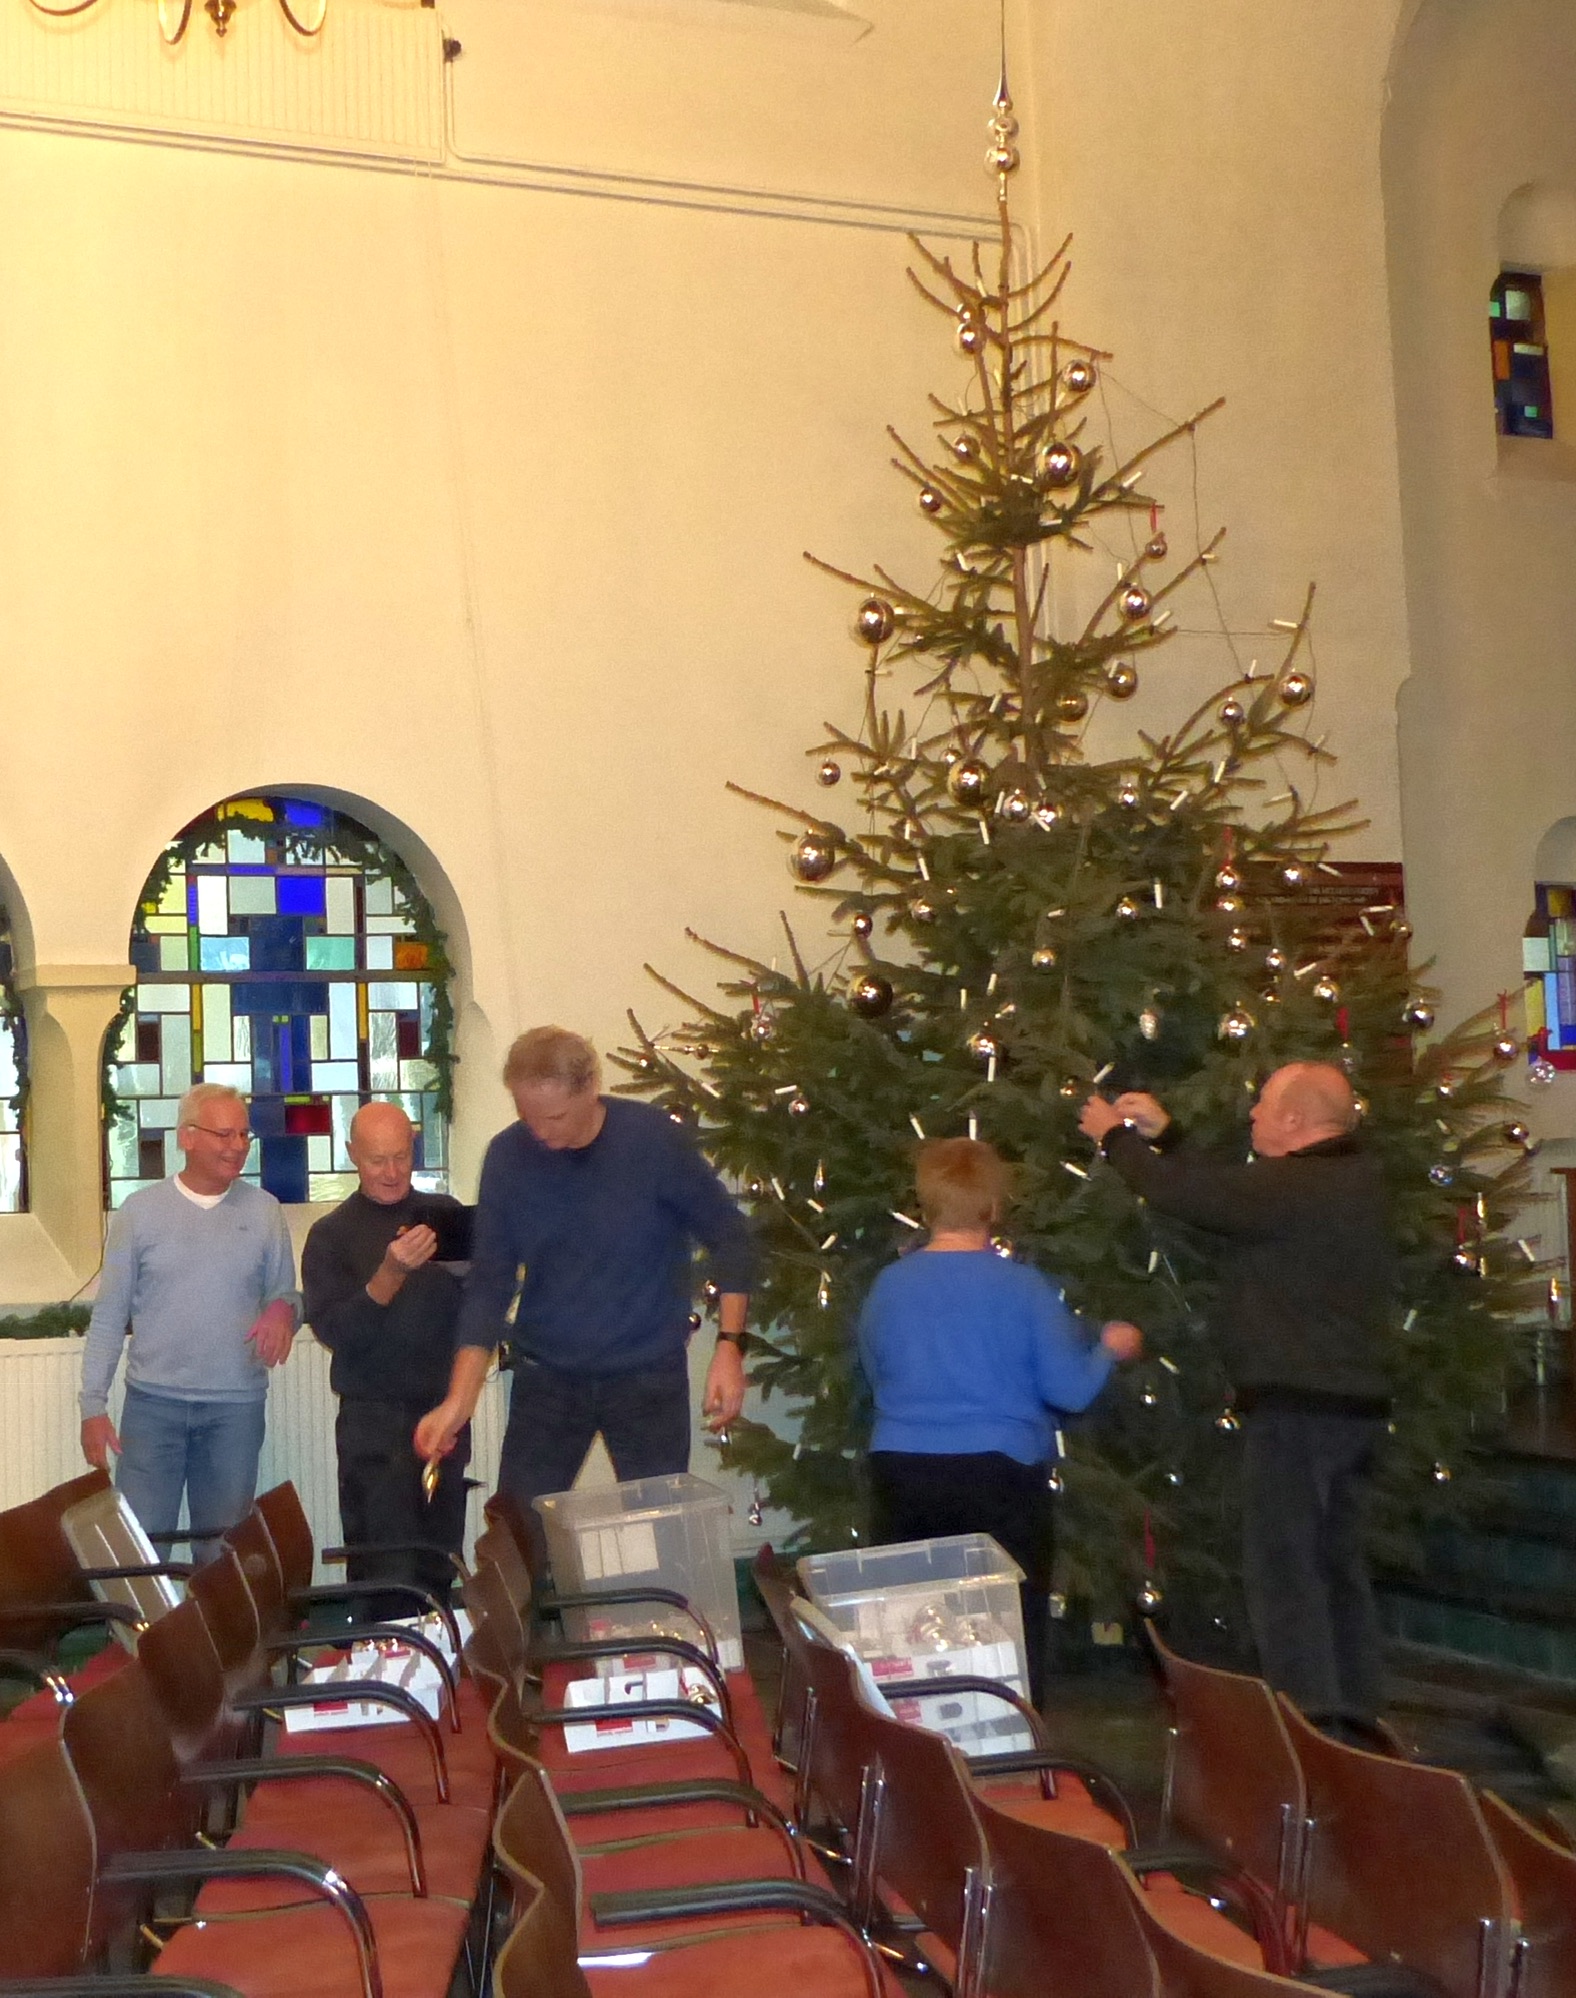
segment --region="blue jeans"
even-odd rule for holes
[[[532,1499],[571,1488],[598,1433],[602,1435],[619,1482],[687,1472],[690,1449],[690,1401],[687,1362],[682,1354],[658,1366],[610,1376],[571,1374],[522,1357],[516,1360],[512,1378],[509,1416],[500,1456],[499,1485],[520,1499],[538,1536],[540,1531]],[[545,1560],[545,1543],[538,1539],[538,1552]]]
[[[244,1517],[253,1501],[265,1423],[265,1399],[241,1402],[185,1400],[161,1396],[127,1385],[119,1432],[122,1446],[115,1484],[149,1534],[173,1534],[178,1527],[184,1491],[191,1526],[223,1531]],[[216,1541],[204,1541],[193,1546],[192,1558],[200,1562],[217,1552]]]

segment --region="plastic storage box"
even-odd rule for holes
[[[1000,1679],[1022,1697],[1027,1697],[1026,1661],[1019,1590],[1022,1571],[991,1536],[972,1534],[893,1545],[859,1548],[802,1558],[797,1571],[807,1594],[869,1665],[876,1682],[962,1675]],[[1004,1753],[1033,1746],[1026,1724],[1006,1703],[982,1695],[960,1694],[953,1699],[892,1700],[899,1717],[942,1731],[969,1755]]]
[[[555,1587],[568,1594],[655,1586],[682,1594],[711,1623],[724,1669],[737,1670],[743,1663],[738,1600],[729,1533],[730,1504],[720,1489],[686,1473],[547,1495],[533,1501],[544,1527]],[[566,1619],[573,1638],[630,1638],[632,1651],[657,1633],[699,1642],[695,1626],[678,1611],[664,1604],[620,1603],[601,1610],[575,1610]]]

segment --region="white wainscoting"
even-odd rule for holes
[[[78,1408],[82,1339],[0,1340],[0,1508],[21,1503],[82,1472]],[[335,1402],[328,1385],[330,1356],[308,1333],[297,1338],[290,1359],[271,1380],[267,1432],[259,1477],[260,1490],[288,1477],[299,1491],[319,1545],[332,1545],[340,1539],[333,1433]],[[481,1525],[481,1504],[495,1479],[507,1401],[505,1385],[495,1377],[486,1387],[474,1427],[471,1475],[484,1485],[471,1494],[466,1551]],[[111,1409],[118,1419],[119,1387]]]

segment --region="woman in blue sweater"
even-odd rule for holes
[[[916,1175],[919,1204],[930,1231],[926,1246],[883,1269],[866,1299],[857,1330],[861,1359],[876,1402],[870,1454],[874,1538],[881,1544],[981,1531],[994,1537],[1025,1572],[1022,1596],[1032,1698],[1041,1700],[1053,1551],[1048,1475],[1054,1461],[1056,1417],[1089,1407],[1118,1363],[1138,1357],[1143,1342],[1137,1327],[1114,1320],[1090,1347],[1058,1290],[1038,1271],[995,1254],[990,1237],[1009,1196],[1009,1170],[991,1146],[968,1138],[931,1141],[920,1148]]]

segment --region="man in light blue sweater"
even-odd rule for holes
[[[81,1404],[83,1453],[91,1465],[107,1470],[110,1453],[119,1454],[116,1485],[150,1534],[173,1534],[185,1492],[191,1525],[222,1530],[243,1517],[253,1498],[264,1429],[268,1369],[287,1359],[300,1315],[293,1256],[282,1209],[273,1197],[241,1179],[251,1143],[246,1101],[236,1089],[202,1083],[181,1099],[177,1140],[186,1160],[180,1172],[131,1196],[114,1218],[84,1353]],[[118,1436],[107,1411],[108,1397],[129,1328],[127,1384]]]

